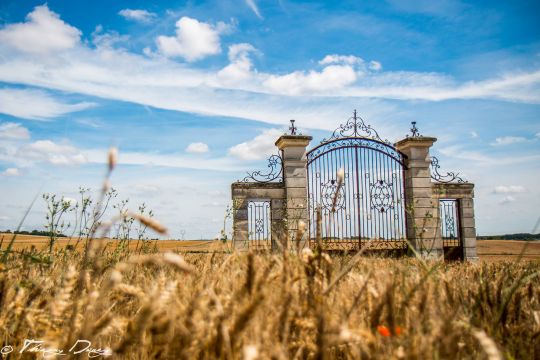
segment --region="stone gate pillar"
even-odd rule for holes
[[[312,136],[292,135],[283,135],[275,143],[282,153],[283,169],[283,174],[285,189],[285,198],[286,202],[285,209],[285,217],[287,221],[288,239],[283,239],[283,241],[291,240],[296,241],[295,237],[298,226],[298,222],[301,220],[305,222],[307,227],[309,213],[308,208],[307,195],[307,169],[306,148],[312,139]],[[309,232],[306,227],[306,236],[309,236]],[[294,244],[285,244],[289,247]]]
[[[438,258],[443,256],[443,246],[439,221],[438,200],[433,199],[432,195],[433,193],[431,180],[430,167],[431,159],[429,153],[429,149],[437,139],[433,137],[416,136],[403,139],[395,144],[396,148],[407,156],[406,163],[407,168],[404,175],[406,203],[407,235],[408,239],[419,253],[423,256],[431,258]]]

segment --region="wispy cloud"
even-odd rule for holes
[[[506,196],[500,200],[499,199],[499,204],[504,205],[504,204],[508,204],[516,201],[515,197],[509,195],[507,196]]]
[[[525,187],[518,185],[509,185],[507,186],[503,185],[498,185],[500,186],[496,186],[492,193],[499,194],[517,193],[521,193],[526,192],[526,191]]]
[[[229,50],[230,64],[221,69],[205,69],[175,62],[154,54],[150,57],[114,48],[91,48],[79,42],[75,47],[52,53],[39,62],[24,52],[11,53],[9,44],[0,44],[0,54],[6,54],[0,61],[0,81],[31,85],[147,105],[159,108],[212,115],[229,116],[263,121],[269,123],[282,123],[294,116],[312,118],[309,127],[326,129],[333,126],[336,113],[341,113],[344,103],[349,109],[352,103],[363,104],[366,112],[374,111],[368,106],[375,99],[389,99],[435,101],[455,99],[496,99],[534,103],[540,103],[540,70],[509,74],[480,81],[460,82],[447,74],[418,72],[383,71],[380,64],[374,67],[373,61],[366,61],[353,55],[331,54],[325,57],[313,69],[277,74],[259,71],[249,56],[256,51],[251,44],[235,44]],[[190,62],[220,52],[221,46],[219,37],[225,24],[214,25],[183,17],[177,22],[177,35],[158,37],[158,51],[166,55],[183,57]],[[58,19],[58,15],[49,11],[42,16]],[[384,108],[384,104],[378,103],[377,107]],[[40,117],[32,114],[26,116]]]
[[[444,147],[437,149],[440,153],[450,158],[465,160],[469,161],[471,164],[480,165],[496,165],[500,166],[514,164],[533,162],[540,160],[540,154],[530,154],[522,155],[522,154],[510,156],[493,156],[477,150],[468,150],[462,145],[453,145],[451,146]]]
[[[187,146],[185,151],[189,153],[206,153],[209,151],[209,147],[206,143],[200,142],[193,142],[195,143],[191,143]]]
[[[59,144],[49,140],[40,140],[24,146],[19,149],[16,156],[21,159],[32,162],[44,162],[56,165],[72,165],[83,164],[87,162],[86,158],[80,151],[80,150],[71,145],[65,144]]]
[[[179,153],[166,153],[144,152],[120,151],[119,160],[122,165],[135,165],[150,166],[168,168],[176,168],[200,170],[208,170],[234,172],[245,170],[245,167],[235,160],[229,157],[209,158],[202,161],[196,157]],[[104,155],[106,153],[105,149],[88,149],[81,151],[89,163],[105,164],[108,161]]]
[[[30,134],[27,128],[24,127],[16,123],[8,122],[0,124],[0,139],[11,140],[26,140],[30,138]]]
[[[500,146],[509,145],[524,142],[528,140],[524,137],[512,136],[506,136],[502,137],[497,137],[494,142],[491,143],[491,145],[496,146]]]
[[[46,120],[61,116],[68,113],[79,111],[95,106],[95,103],[84,102],[72,104],[67,104],[58,100],[46,92],[41,90],[27,89],[0,88],[0,113],[26,119],[37,120]]]
[[[118,14],[126,19],[139,22],[146,23],[150,22],[155,19],[157,15],[154,13],[141,9],[121,9]]]
[[[1,175],[11,177],[15,177],[20,175],[20,172],[18,168],[6,168],[1,174]]]
[[[246,3],[248,6],[255,14],[259,19],[261,19],[263,18],[255,1],[256,0],[246,0]]]

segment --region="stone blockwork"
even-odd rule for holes
[[[438,202],[433,200],[433,185],[431,180],[430,167],[431,159],[429,155],[429,150],[437,138],[423,137],[412,137],[401,140],[395,144],[397,149],[406,155],[405,163],[406,169],[404,173],[407,227],[407,237],[417,251],[421,253],[424,257],[433,258],[443,257],[443,247],[439,219]]]
[[[312,139],[312,136],[283,135],[276,141],[276,145],[282,153],[283,169],[285,189],[288,237],[285,237],[294,243],[287,245],[291,246],[298,247],[297,241],[301,244],[308,243],[295,238],[297,232],[299,220],[308,225],[307,176],[307,169],[306,148]]]
[[[452,183],[448,184],[438,183],[434,183],[432,196],[435,202],[438,204],[440,199],[451,199],[458,200],[459,220],[460,235],[462,239],[464,258],[473,261],[478,259],[477,254],[477,245],[474,208],[474,184],[468,183]]]
[[[231,192],[233,203],[233,238],[235,250],[247,250],[249,237],[248,230],[248,201],[261,201],[265,200],[270,201],[271,219],[271,235],[272,249],[277,249],[277,242],[284,238],[285,198],[285,188],[284,183],[260,183],[236,182],[231,184]]]

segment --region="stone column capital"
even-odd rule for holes
[[[423,136],[419,137],[410,137],[403,139],[399,141],[394,144],[397,150],[401,152],[407,156],[407,167],[425,167],[429,166],[430,159],[429,158],[429,149],[437,139],[433,137],[426,137]],[[420,160],[420,164],[416,164],[416,160]]]
[[[411,137],[405,138],[395,143],[394,145],[398,150],[407,154],[411,148],[430,148],[437,140],[437,138],[433,137],[419,136],[421,137]]]
[[[283,135],[276,141],[275,145],[281,150],[288,147],[307,147],[312,139],[314,139],[310,136],[296,135]]]

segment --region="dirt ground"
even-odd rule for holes
[[[530,260],[540,260],[540,241],[494,240],[479,240],[477,249],[480,260],[485,261],[493,261],[516,260],[525,246],[523,258]],[[219,241],[193,240],[161,240],[157,241],[152,241],[152,245],[156,244],[161,251],[202,252],[211,252],[217,250],[225,250],[231,247],[230,243],[225,244]],[[33,246],[40,250],[48,248],[49,238],[45,236],[17,235],[14,245],[14,250],[18,250],[29,249]],[[69,244],[74,246],[77,242],[77,239],[59,238],[56,247],[63,247]],[[5,249],[12,238],[12,234],[0,234],[1,249]],[[130,240],[129,245],[131,249],[137,248],[138,244],[136,240]],[[105,240],[110,246],[114,246],[116,240]],[[78,248],[82,248],[84,241],[78,243]]]

